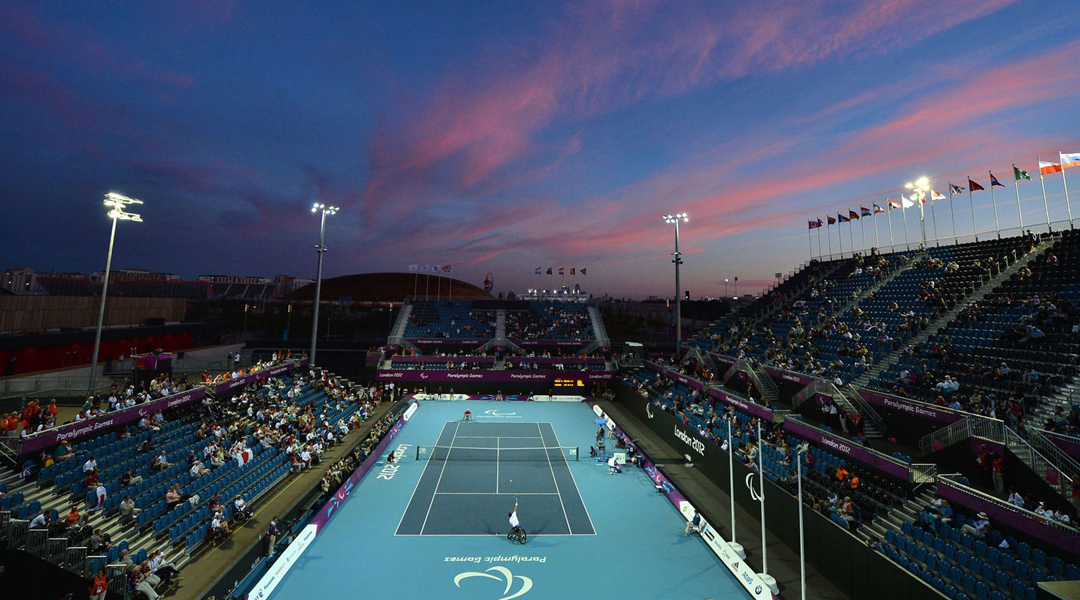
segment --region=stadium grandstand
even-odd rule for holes
[[[493,400],[572,400],[605,425],[597,438],[627,453],[687,519],[702,515],[714,549],[745,554],[749,580],[782,598],[799,597],[793,570],[774,565],[769,578],[757,527],[771,531],[768,552],[790,565],[797,563],[796,499],[804,501],[806,561],[818,578],[809,588],[821,597],[878,597],[1035,600],[1043,583],[1080,581],[1080,421],[1075,404],[1080,292],[1080,235],[1067,231],[812,262],[754,301],[703,328],[674,353],[646,348],[644,359],[614,351],[599,310],[585,297],[504,300],[478,294],[432,299],[405,295],[370,382],[355,384],[287,352],[252,355],[227,370],[120,384],[76,407],[31,404],[5,419],[4,453],[12,467],[0,479],[0,519],[5,543],[88,586],[100,570],[117,597],[203,597],[207,594],[289,593],[311,582],[293,574],[268,588],[266,582],[299,538],[321,529],[353,487],[366,499],[372,468],[391,478],[421,423],[403,430],[407,417],[469,409],[491,420],[476,425],[495,426],[525,412],[556,410],[556,402],[531,402],[539,408],[484,409]],[[461,458],[469,473],[492,460],[510,470],[516,446],[496,449],[457,433],[447,438],[473,452],[507,452],[507,458]],[[596,492],[585,471],[570,465],[584,498]],[[594,525],[565,512],[571,536]],[[410,532],[408,509],[395,536],[422,535]],[[220,556],[248,557],[226,570]],[[578,450],[558,447],[561,456],[578,457]],[[852,563],[869,574],[853,577]]]

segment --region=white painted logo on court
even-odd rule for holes
[[[489,415],[495,417],[505,417],[516,416],[516,412],[506,412],[508,413],[501,412],[497,409],[491,409],[484,412],[484,414]]]
[[[455,586],[460,587],[460,582],[463,580],[476,577],[481,577],[501,582],[505,580],[506,584],[505,589],[500,600],[511,600],[519,597],[530,591],[533,585],[531,578],[523,576],[514,576],[508,568],[500,566],[495,566],[488,569],[484,572],[464,572],[457,575],[454,579]],[[521,580],[522,584],[521,589],[514,594],[510,595],[511,590],[514,586],[515,580]],[[493,571],[502,574],[502,578],[489,573]]]

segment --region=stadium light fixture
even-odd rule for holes
[[[666,223],[675,225],[675,249],[673,261],[675,265],[675,283],[676,317],[675,315],[676,327],[675,357],[677,361],[681,348],[681,296],[680,273],[680,265],[682,264],[681,253],[679,249],[680,234],[679,227],[680,222],[688,222],[688,213],[667,214],[663,218]]]
[[[336,214],[340,208],[333,206],[328,206],[322,203],[315,202],[312,208],[313,213],[321,212],[320,239],[320,243],[316,247],[318,255],[317,280],[314,303],[312,333],[310,350],[309,355],[309,364],[314,365],[315,361],[320,301],[321,297],[321,283],[323,263],[323,255],[327,250],[325,243],[325,232],[326,216]]]
[[[121,220],[137,222],[142,222],[141,215],[134,213],[126,212],[124,208],[137,204],[144,204],[141,200],[132,198],[113,192],[109,192],[104,196],[103,204],[110,209],[106,215],[112,220],[112,225],[101,299],[90,368],[90,374],[88,386],[88,395],[94,392],[102,330],[107,296],[107,292],[111,269],[111,265],[117,222]]]
[[[924,203],[923,199],[931,189],[929,180],[926,176],[918,178],[915,182],[909,182],[905,184],[905,188],[918,192],[917,198],[920,211],[920,220],[923,246],[925,249],[927,240],[925,222]]]

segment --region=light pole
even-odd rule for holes
[[[112,221],[112,225],[106,267],[103,284],[103,288],[90,369],[90,375],[88,385],[88,394],[93,392],[95,385],[96,373],[107,295],[107,290],[110,277],[112,256],[114,245],[117,220],[125,220],[137,222],[143,222],[139,214],[124,212],[125,207],[134,204],[142,204],[142,201],[111,192],[105,195],[103,204],[112,209],[106,214]]]
[[[316,247],[318,255],[317,281],[314,302],[314,309],[312,331],[311,346],[309,354],[309,364],[314,366],[315,362],[317,333],[318,327],[319,309],[321,294],[321,281],[322,275],[323,255],[327,250],[325,243],[325,230],[326,216],[335,214],[340,208],[333,206],[329,206],[319,203],[314,203],[312,209],[312,213],[321,212],[320,239],[320,243]]]
[[[725,278],[724,282],[725,286],[725,297],[729,297],[729,291],[728,287],[729,283],[729,278]]]
[[[921,177],[913,183],[911,182],[905,184],[905,187],[915,191],[919,201],[921,229],[923,246],[925,249],[927,240],[925,222],[924,205],[925,203],[923,199],[926,197],[926,193],[930,191],[930,184],[927,177]]]
[[[247,327],[247,323],[249,308],[249,304],[245,303],[244,306],[244,314],[243,335],[247,336],[246,335]]]
[[[675,224],[675,249],[673,262],[675,266],[676,304],[676,337],[675,360],[679,360],[679,355],[681,348],[681,294],[680,277],[681,253],[679,249],[679,221],[688,222],[688,217],[686,213],[681,213],[673,215],[665,215],[663,218],[667,224]]]
[[[798,506],[799,513],[798,517],[799,535],[800,582],[801,596],[802,600],[806,600],[806,582],[805,559],[804,532],[803,515],[804,511],[802,487],[802,474],[801,476],[803,455],[806,450],[805,445],[801,444],[796,449],[796,459]]]

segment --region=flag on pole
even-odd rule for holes
[[[587,275],[586,268],[581,268],[580,271],[583,276]]]
[[[860,218],[860,214],[852,210],[849,210],[849,219],[859,220]]]
[[[441,269],[445,272],[451,272],[452,270],[452,266],[450,265],[444,265]]]
[[[901,204],[891,200],[887,200],[887,203],[889,210],[899,209],[901,208]]]
[[[1039,160],[1038,163],[1039,163],[1040,173],[1042,175],[1050,174],[1058,172],[1062,172],[1063,168],[1062,165],[1055,163]]]
[[[875,202],[873,205],[874,210],[874,214],[877,214],[886,212],[887,211],[877,204]]]
[[[535,274],[537,275],[541,275],[542,273],[542,268],[540,267],[536,267],[535,270]]]
[[[931,201],[945,200],[946,196],[936,191],[931,189]]]
[[[564,276],[565,274],[565,269],[564,267],[560,267],[558,272],[560,276]]]
[[[903,195],[901,195],[902,208],[906,209],[906,208],[915,206],[915,202],[908,198]]]
[[[575,275],[576,268],[570,268],[570,275],[573,276]]]
[[[838,213],[837,217],[839,222],[842,223],[846,222],[850,222],[850,218]],[[853,211],[852,214],[854,214]]]
[[[417,272],[419,268],[419,265],[415,264],[410,264],[408,268],[409,272]]]
[[[1059,153],[1059,158],[1062,168],[1080,167],[1080,153]]]
[[[1000,187],[1007,187],[1003,185],[1005,184],[1000,183],[994,175],[990,172],[991,183],[991,187],[997,186]]]
[[[441,267],[441,265],[432,265],[432,269],[431,267],[432,272],[437,273],[438,273]]]
[[[424,265],[421,269],[420,268],[421,272],[426,272],[430,271],[430,265]]]
[[[972,191],[984,191],[985,188],[976,182],[975,182],[969,178],[968,183],[969,189]]]
[[[1024,179],[1031,181],[1032,179],[1030,175],[1027,171],[1020,169],[1013,164],[1014,175],[1014,179],[1017,181]]]
[[[863,217],[870,216],[873,214],[871,210],[863,206],[860,207],[861,211],[861,216]]]
[[[551,267],[549,267],[546,272],[546,274],[551,275],[553,274],[553,268]]]
[[[949,183],[951,191],[951,193],[956,194],[961,194],[965,191],[966,191],[964,187],[958,186],[954,184]]]
[[[837,223],[837,221],[834,217],[830,216],[827,216],[827,219],[828,225],[832,225]]]
[[[811,230],[822,227],[823,222],[819,219],[815,220],[817,221],[811,220],[809,222],[809,229]]]

